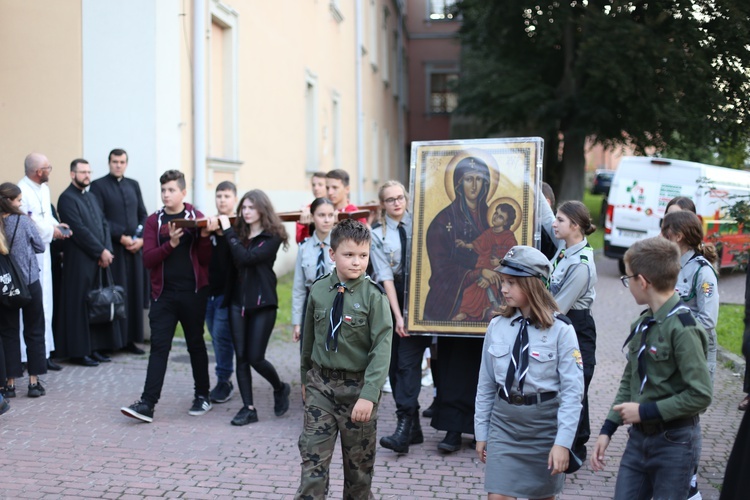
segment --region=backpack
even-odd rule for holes
[[[0,304],[6,307],[19,309],[31,302],[31,295],[28,287],[23,278],[22,274],[17,267],[10,254],[6,255],[0,253]],[[9,252],[12,248],[20,220],[18,220],[9,247]]]

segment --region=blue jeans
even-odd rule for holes
[[[234,349],[229,320],[229,307],[221,307],[224,297],[223,295],[209,297],[206,310],[205,322],[211,335],[216,363],[215,372],[219,382],[228,382],[234,370],[233,369]]]
[[[654,499],[665,500],[684,500],[687,496],[694,467],[700,454],[702,441],[700,423],[694,425],[670,430],[648,436],[636,429],[631,427],[627,444],[621,461],[616,483],[614,500]]]

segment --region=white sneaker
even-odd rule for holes
[[[388,393],[392,393],[392,389],[391,387],[389,378],[386,378],[386,380],[382,388],[382,391]]]

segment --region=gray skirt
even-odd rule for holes
[[[487,448],[487,456],[485,472],[485,491],[515,497],[535,499],[549,497],[562,492],[565,475],[561,474],[553,476],[548,468],[548,455],[555,441],[557,430],[557,416],[559,405],[559,397],[539,404],[527,406],[512,405],[496,396],[491,417]]]

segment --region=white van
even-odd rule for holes
[[[676,196],[686,196],[694,201],[698,215],[703,221],[705,240],[715,244],[719,253],[719,267],[730,267],[747,262],[747,253],[750,248],[750,227],[746,231],[727,215],[728,208],[741,197],[750,197],[750,172],[679,160],[643,157],[623,157],[614,176],[609,194],[605,221],[604,252],[607,257],[619,259],[620,271],[625,273],[622,257],[631,244],[640,239],[659,235],[667,203]]]

